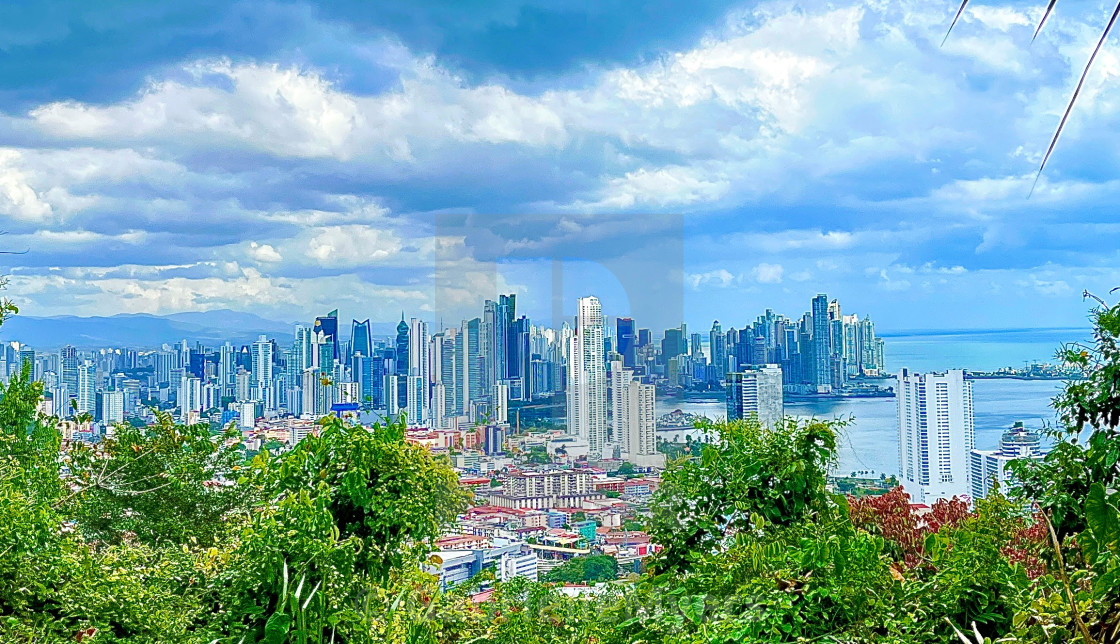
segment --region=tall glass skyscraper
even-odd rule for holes
[[[575,332],[571,338],[569,348],[568,431],[587,441],[592,455],[598,457],[602,455],[604,445],[607,441],[607,377],[603,349],[603,325],[601,305],[596,297],[579,298]]]
[[[811,383],[815,386],[818,393],[829,393],[831,389],[831,327],[828,313],[829,303],[826,294],[818,294],[812,301],[812,360]]]
[[[623,365],[627,368],[634,368],[636,357],[636,347],[637,339],[635,333],[635,326],[633,318],[616,318],[616,332],[617,352],[623,357]]]

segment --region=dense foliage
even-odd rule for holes
[[[550,582],[575,583],[592,583],[617,579],[619,568],[618,561],[613,557],[605,555],[590,555],[586,556],[575,557],[551,570],[542,577],[543,581]]]
[[[431,542],[448,528],[468,502],[447,460],[406,442],[400,424],[366,428],[332,417],[293,449],[248,454],[234,432],[212,435],[203,427],[178,425],[166,416],[147,428],[122,427],[96,447],[62,442],[56,422],[35,411],[43,389],[24,368],[0,392],[0,642],[178,642],[194,644],[257,642],[541,643],[926,642],[966,641],[1111,643],[1120,641],[1120,349],[1120,306],[1095,310],[1096,342],[1066,349],[1065,357],[1085,367],[1088,379],[1071,384],[1055,403],[1065,422],[1052,433],[1058,443],[1044,461],[1017,465],[1018,488],[969,505],[955,499],[916,509],[899,489],[878,497],[849,498],[830,491],[826,477],[843,422],[785,422],[773,429],[749,421],[708,426],[709,441],[692,443],[670,463],[652,503],[649,531],[664,548],[641,578],[618,580],[618,561],[601,555],[583,556],[553,570],[540,583],[519,579],[494,584],[492,574],[442,592],[425,559]],[[558,581],[601,581],[593,592],[576,598]],[[483,601],[471,597],[481,584],[493,584]]]

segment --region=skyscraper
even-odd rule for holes
[[[331,345],[331,360],[337,360],[341,358],[339,347],[338,328],[338,312],[336,308],[325,316],[316,317],[315,321],[313,331],[326,337]]]
[[[812,301],[812,321],[811,384],[815,386],[817,393],[830,393],[832,381],[831,374],[831,326],[829,320],[829,302],[826,294],[818,294]]]
[[[399,376],[395,381],[397,388],[393,401],[403,409],[406,405],[408,391],[407,378],[409,371],[409,351],[410,347],[409,336],[409,326],[402,311],[401,320],[397,326],[397,333],[395,341],[395,354],[394,358],[395,364],[394,375]]]
[[[76,347],[65,345],[59,352],[59,364],[61,384],[67,398],[76,397],[78,393],[78,356]],[[62,415],[69,415],[71,411],[68,400],[62,400],[59,407]]]
[[[718,320],[715,320],[710,331],[709,341],[709,345],[711,357],[711,363],[714,367],[713,372],[713,382],[717,383],[723,380],[727,372],[728,362],[726,339]]]
[[[235,351],[233,346],[230,342],[226,342],[220,347],[218,367],[218,383],[221,389],[223,395],[229,395],[233,388],[235,375],[234,360]]]
[[[264,392],[272,388],[274,380],[273,357],[273,344],[265,335],[261,335],[251,346],[252,364],[251,371],[255,398],[262,401],[267,400]]]
[[[657,451],[656,438],[655,386],[641,383],[630,369],[625,369],[622,362],[615,360],[611,365],[612,442],[620,443],[624,458],[636,465],[645,466],[664,467],[664,455]]]
[[[353,319],[349,347],[350,356],[360,354],[367,357],[372,355],[372,341],[370,319],[361,322]]]
[[[601,304],[595,296],[579,298],[575,330],[569,342],[569,381],[567,398],[569,433],[577,435],[587,441],[592,455],[601,456],[604,445],[607,441],[607,387],[603,348],[603,325]]]
[[[429,347],[428,328],[426,322],[416,318],[412,318],[409,325],[408,370],[409,379],[407,399],[408,418],[409,422],[421,424],[429,422],[430,389],[431,381],[429,370]]]
[[[897,390],[899,445],[899,467],[901,484],[914,503],[931,503],[937,499],[968,495],[971,491],[969,466],[970,452],[974,446],[972,383],[964,379],[963,370],[952,370],[942,373],[918,374],[903,368],[897,376]]]
[[[485,368],[485,357],[482,353],[481,341],[483,336],[481,317],[463,322],[463,347],[464,363],[463,367],[465,374],[463,381],[464,388],[464,396],[462,413],[466,414],[470,412],[472,403],[481,400],[484,394]]]
[[[1016,421],[1013,426],[1001,435],[998,450],[981,450],[973,448],[970,452],[970,468],[971,494],[974,499],[985,497],[997,483],[1004,489],[1014,482],[1014,478],[1006,468],[1011,461],[1019,459],[1043,459],[1047,451],[1042,446],[1041,433],[1027,429],[1021,421]]]
[[[97,374],[95,364],[89,360],[85,360],[77,368],[77,385],[76,390],[77,412],[93,414],[96,412],[96,386]]]
[[[625,367],[632,369],[635,365],[637,338],[635,334],[635,327],[633,318],[616,318],[616,331],[617,351],[623,358],[622,362]]]
[[[728,420],[741,420],[755,415],[764,427],[776,428],[784,416],[784,402],[781,369],[776,363],[758,366],[752,366],[742,371],[727,374],[726,388],[727,416]]]

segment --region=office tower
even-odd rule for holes
[[[818,294],[812,301],[812,322],[811,383],[815,388],[817,393],[831,393],[831,333],[828,312],[829,303],[826,295]]]
[[[202,392],[201,379],[185,374],[181,377],[177,398],[182,422],[186,424],[193,424],[199,422],[202,405]]]
[[[510,387],[509,397],[516,400],[530,400],[530,385],[529,385],[531,365],[530,335],[532,327],[529,320],[525,315],[511,322],[507,339],[507,354],[508,370],[505,381]]]
[[[622,444],[624,453],[626,449],[626,434],[628,426],[628,417],[629,409],[626,396],[626,387],[628,379],[632,378],[633,370],[625,369],[623,361],[614,360],[609,363],[609,377],[610,381],[609,398],[611,413],[611,417],[609,441]]]
[[[491,420],[495,423],[502,424],[508,423],[508,411],[509,389],[507,385],[499,383],[495,385],[491,396],[492,406]]]
[[[319,371],[314,368],[307,368],[301,375],[301,406],[303,415],[315,418],[322,416],[326,413],[321,404],[323,399],[322,390],[324,388]]]
[[[463,322],[463,353],[465,360],[463,367],[464,375],[463,384],[465,388],[462,413],[470,412],[471,403],[480,401],[483,397],[483,386],[485,378],[485,358],[482,354],[481,342],[483,338],[481,317]]]
[[[257,394],[272,387],[274,379],[273,358],[273,345],[264,335],[260,335],[257,341],[253,343],[251,348],[252,364],[251,370],[254,389]],[[258,395],[257,399],[264,400],[264,396]]]
[[[397,333],[395,341],[395,352],[394,359],[395,363],[394,374],[399,377],[394,381],[398,388],[395,394],[395,401],[403,408],[406,404],[408,392],[407,379],[409,371],[409,350],[410,346],[409,335],[409,326],[404,317],[403,310],[401,320],[397,326]]]
[[[843,315],[841,322],[842,327],[841,336],[842,341],[841,348],[841,354],[845,365],[846,377],[858,376],[861,372],[861,364],[862,346],[859,319],[857,315]]]
[[[405,410],[399,393],[406,388],[399,385],[399,380],[407,377],[395,375],[395,373],[386,375],[384,388],[386,413],[388,418],[394,419]]]
[[[441,402],[444,414],[449,417],[461,415],[461,394],[462,388],[460,384],[460,378],[463,371],[460,361],[461,343],[460,333],[458,328],[453,327],[433,336],[433,357],[437,352],[437,344],[439,357],[438,363],[438,370],[433,370],[432,375],[435,381],[442,385]],[[433,388],[433,405],[437,396]]]
[[[79,364],[77,350],[74,346],[66,345],[59,352],[59,367],[60,383],[64,392],[64,396],[68,398],[76,396],[78,391],[78,368]],[[69,415],[71,411],[67,401],[63,399],[61,409],[63,414]]]
[[[336,308],[325,316],[316,317],[313,329],[314,334],[321,336],[320,343],[327,343],[331,345],[331,361],[342,359],[339,348],[338,327],[338,312]]]
[[[737,371],[740,363],[738,358],[739,333],[738,329],[731,327],[724,333],[725,343],[725,349],[727,357],[727,372]]]
[[[429,419],[428,415],[430,398],[429,349],[428,327],[424,321],[416,318],[411,318],[409,329],[409,360],[408,371],[409,377],[407,399],[408,415],[409,421],[420,424],[427,423]],[[419,379],[414,383],[413,378]]]
[[[639,348],[653,344],[653,334],[652,330],[645,328],[637,329],[637,347]]]
[[[89,360],[85,360],[77,368],[77,383],[76,394],[77,410],[78,414],[86,413],[93,415],[96,411],[96,396],[97,374],[95,364]]]
[[[353,320],[351,334],[349,344],[349,354],[351,357],[358,354],[365,356],[372,356],[372,337],[370,319],[363,321]]]
[[[783,379],[781,368],[775,364],[755,365],[740,372],[734,372],[727,375],[726,389],[727,415],[728,420],[740,420],[755,416],[764,427],[773,428],[778,427],[784,416]]]
[[[101,398],[100,421],[111,424],[123,422],[125,413],[125,396],[123,391],[102,391]]]
[[[33,380],[42,380],[41,370],[38,367],[35,350],[30,347],[25,345],[21,345],[18,350],[17,363],[19,369],[22,369],[25,364],[29,366],[29,372]]]
[[[709,337],[709,346],[711,362],[714,368],[713,373],[713,382],[717,384],[724,379],[727,372],[728,359],[727,354],[726,338],[717,319],[713,323]]]
[[[500,366],[496,373],[497,380],[503,381],[518,377],[518,359],[515,354],[514,325],[516,319],[516,294],[499,295],[497,306],[496,331],[495,344],[501,349]]]
[[[600,456],[607,441],[607,386],[603,350],[603,323],[600,301],[592,296],[579,299],[575,330],[569,344],[568,401],[568,432],[586,440],[593,455]]]
[[[667,364],[671,358],[687,353],[687,343],[684,338],[684,334],[680,328],[666,329],[661,347],[662,351],[661,355],[662,363]]]
[[[692,333],[690,339],[690,358],[694,361],[698,362],[704,359],[702,336],[698,333]]]
[[[218,383],[222,390],[224,395],[228,395],[228,392],[232,392],[234,384],[234,376],[236,372],[234,368],[234,347],[230,342],[226,342],[220,347],[218,367]]]
[[[973,448],[970,452],[970,470],[971,494],[974,499],[985,497],[998,484],[1001,491],[1006,492],[1015,482],[1014,477],[1005,469],[1008,463],[1017,459],[1030,459],[1039,460],[1045,457],[1047,451],[1043,449],[1040,433],[1027,429],[1020,420],[1001,435],[998,450],[981,450]]]
[[[202,410],[221,409],[221,388],[212,383],[206,383],[203,385],[202,398]]]
[[[623,456],[634,465],[664,467],[664,455],[658,453],[656,443],[655,386],[641,383],[634,375],[633,370],[625,369],[621,361],[613,361],[611,365],[611,382],[612,442],[620,443]]]
[[[861,365],[861,371],[866,375],[880,375],[885,371],[883,339],[876,337],[874,323],[867,315],[860,323],[860,331],[862,348]]]
[[[422,376],[412,373],[406,377],[407,388],[406,413],[409,426],[418,426],[428,423],[428,406],[425,399],[425,393],[429,387]]]
[[[486,425],[485,434],[484,450],[487,455],[498,455],[504,453],[504,445],[506,434],[505,428],[501,426],[493,424]]]
[[[968,495],[971,491],[969,465],[970,452],[974,446],[972,383],[964,379],[963,370],[952,370],[942,373],[918,374],[903,368],[897,376],[897,392],[899,439],[899,467],[901,484],[914,503],[931,503],[937,499]]]
[[[253,391],[251,373],[247,371],[242,367],[239,367],[234,377],[234,397],[236,401],[244,401],[253,399]]]
[[[375,391],[374,358],[363,354],[359,351],[352,356],[350,364],[352,379],[358,386],[357,402],[364,408],[371,408],[376,406]]]
[[[616,318],[616,333],[617,351],[622,357],[623,365],[628,368],[633,368],[635,365],[637,338],[635,332],[635,326],[632,318]]]
[[[295,373],[300,374],[305,370],[312,367],[314,362],[313,353],[313,339],[314,333],[311,329],[297,325],[295,331],[295,339],[292,350],[293,364],[291,367]]]

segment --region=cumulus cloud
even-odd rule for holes
[[[753,271],[753,276],[756,281],[762,284],[776,284],[782,281],[784,270],[783,266],[779,264],[772,264],[762,263],[755,267]]]
[[[274,247],[269,244],[260,244],[251,241],[248,253],[251,258],[259,262],[270,263],[274,263],[282,261],[283,257]]]
[[[366,226],[351,225],[326,227],[318,230],[307,244],[306,255],[323,266],[351,266],[382,262],[395,256],[402,248],[402,243],[391,232]]]
[[[336,47],[358,52],[385,76],[380,84],[353,83],[337,61],[311,50],[297,59],[265,47],[257,59],[210,58],[151,68],[132,96],[80,101],[64,96],[5,115],[3,137],[18,133],[19,143],[0,149],[0,214],[16,248],[29,247],[22,284],[38,306],[81,284],[73,270],[103,271],[82,307],[116,310],[111,298],[159,311],[205,307],[233,296],[216,282],[227,279],[248,294],[236,302],[267,307],[375,291],[413,306],[440,307],[420,294],[433,280],[457,306],[495,286],[490,265],[511,258],[575,256],[610,264],[675,240],[688,249],[658,255],[666,266],[690,258],[674,278],[699,294],[739,285],[799,305],[811,289],[896,299],[990,283],[1057,296],[1078,292],[1084,280],[1110,279],[1087,268],[1113,264],[1120,231],[1100,210],[1120,197],[1120,183],[1112,180],[1120,160],[1100,142],[1120,129],[1119,58],[1114,47],[1104,49],[1050,170],[1027,202],[1034,169],[1094,37],[1098,15],[1066,14],[1027,48],[1037,11],[1001,3],[972,6],[945,48],[937,48],[951,5],[923,0],[769,3],[737,7],[693,43],[629,65],[587,65],[574,74],[525,78],[461,73],[450,61],[352,33]],[[715,298],[696,305],[708,317],[721,317],[727,303]],[[177,266],[150,270],[119,268],[122,251],[138,266]],[[1043,264],[1060,261],[1075,278]],[[463,226],[441,226],[448,217],[463,217]]]

